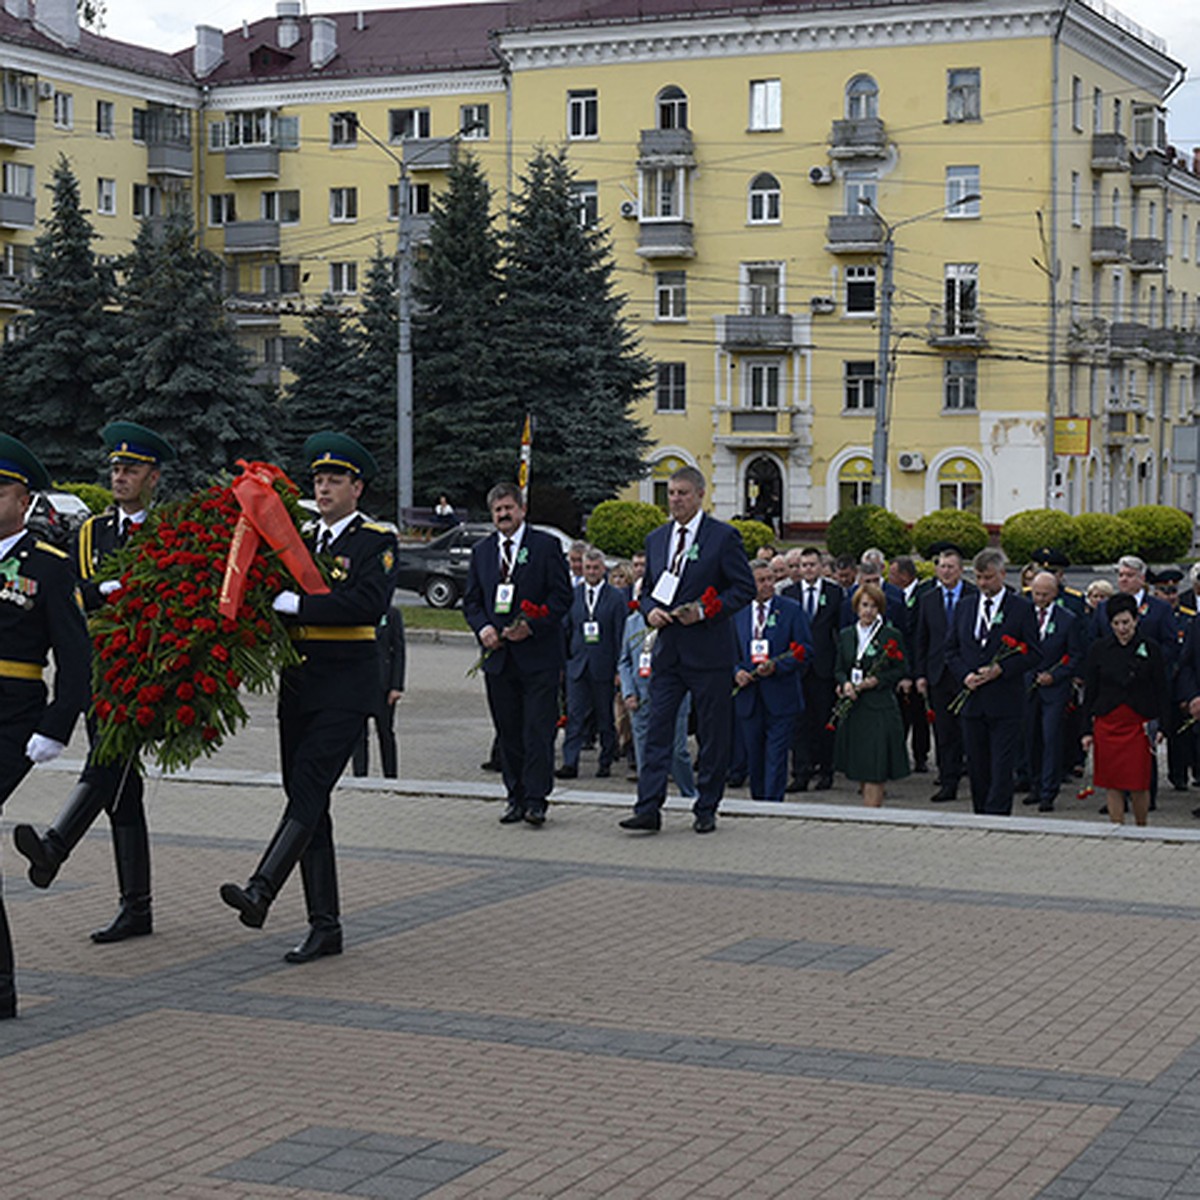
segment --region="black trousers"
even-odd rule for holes
[[[792,773],[794,778],[807,780],[812,776],[831,776],[833,772],[834,733],[827,729],[835,698],[833,678],[818,677],[810,671],[804,675],[802,682],[805,708],[797,719],[796,734],[792,749]]]
[[[315,840],[320,829],[327,828],[331,793],[363,734],[365,713],[334,709],[306,709],[285,691],[281,695],[278,711],[282,775],[287,801],[283,818],[293,820],[312,832]]]
[[[398,778],[398,758],[394,724],[395,703],[388,704],[385,700],[368,715],[368,721],[364,723],[362,736],[354,751],[352,759],[352,772],[357,777],[368,775],[369,760],[369,721],[373,718],[379,743],[382,771],[384,778]]]
[[[928,698],[935,715],[934,731],[937,754],[938,776],[941,788],[948,792],[956,791],[963,773],[964,753],[964,744],[961,718],[948,711],[948,706],[958,693],[960,689],[948,672],[943,672],[938,680],[929,682]]]
[[[930,737],[929,724],[926,714],[926,697],[919,694],[914,686],[906,693],[896,690],[896,696],[900,709],[905,736],[911,731],[911,746],[915,765],[927,763],[930,748]]]
[[[502,770],[508,801],[521,809],[541,807],[553,788],[554,744],[557,731],[559,668],[524,673],[513,663],[511,655],[506,655],[501,671],[485,674],[486,693],[494,726],[499,739]]]

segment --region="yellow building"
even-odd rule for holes
[[[229,308],[267,379],[279,379],[304,310],[329,291],[353,304],[376,244],[391,252],[398,234],[399,162],[406,163],[417,236],[452,158],[464,145],[481,158],[500,208],[537,145],[566,145],[579,178],[580,218],[610,227],[629,315],[657,369],[642,415],[655,439],[647,478],[629,494],[657,498],[672,467],[691,462],[707,472],[718,515],[756,511],[798,531],[883,488],[887,504],[909,520],[939,506],[972,507],[990,522],[1045,503],[1079,512],[1159,500],[1195,510],[1195,467],[1183,474],[1200,391],[1200,173],[1165,145],[1163,105],[1183,73],[1161,42],[1097,0],[967,0],[865,5],[679,0],[597,6],[566,0],[302,16],[298,0],[281,0],[274,15],[227,32],[201,25],[193,51],[165,57],[83,35],[74,48],[40,33],[19,0],[8,0],[0,21],[0,53],[7,76],[5,118],[20,126],[32,76],[39,137],[27,147],[0,124],[5,176],[0,225],[10,279],[33,233],[3,220],[30,182],[19,168],[29,163],[39,184],[62,148],[84,182],[116,179],[117,212],[97,220],[106,253],[128,248],[136,201],[160,212],[171,186],[188,189],[209,246],[229,263]],[[76,128],[43,132],[59,90],[74,95]],[[154,141],[170,124],[177,171],[164,177]],[[114,105],[113,141],[91,131],[103,102]],[[886,419],[880,419],[881,363],[888,363]],[[186,109],[196,155],[182,154]]]

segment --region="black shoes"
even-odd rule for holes
[[[285,954],[284,961],[293,964],[307,963],[324,956],[341,955],[343,947],[341,926],[324,929],[311,928],[303,942]]]
[[[15,990],[10,986],[6,989],[0,991],[0,1020],[15,1019],[17,1015],[17,1002]]]
[[[99,944],[107,944],[121,941],[134,937],[147,936],[153,933],[150,896],[143,897],[122,898],[118,912],[109,925],[91,933],[90,937],[93,942]]]
[[[525,812],[524,807],[513,802],[509,802],[499,820],[500,824],[514,824],[519,823],[525,818]]]
[[[808,779],[796,777],[790,780],[786,787],[786,793],[802,793],[807,792],[809,784]]]
[[[619,825],[622,829],[633,831],[658,832],[661,828],[661,816],[658,812],[648,811],[639,813],[635,811],[632,815],[620,821]]]
[[[1022,805],[1027,806],[1040,805],[1040,798],[1034,794],[1030,794],[1021,801]]]
[[[598,766],[596,774],[596,778],[607,778],[611,777],[611,768],[608,764]]]
[[[20,824],[14,827],[14,842],[17,850],[29,861],[28,876],[32,885],[41,889],[48,888],[55,877],[63,859],[55,851],[48,841],[42,838],[30,824]]]
[[[539,827],[545,824],[547,813],[547,807],[545,803],[532,805],[526,808],[523,815],[524,821],[528,824],[535,827]]]
[[[812,787],[814,791],[822,791],[831,789],[833,783],[832,776],[827,774],[823,774],[818,776]]]
[[[1038,802],[1038,812],[1054,812],[1054,803],[1053,799],[1043,799]]]
[[[238,911],[240,922],[249,927],[257,929],[263,927],[273,895],[266,892],[252,880],[245,888],[229,883],[221,885],[219,892],[220,897],[224,903]]]
[[[555,771],[555,777],[559,779],[574,779],[578,777],[578,767],[573,765],[568,765],[564,764]]]
[[[693,829],[698,834],[706,834],[716,831],[716,820],[714,814],[705,813],[696,815],[693,822]]]
[[[219,891],[222,901],[239,912],[239,921],[251,928],[260,928],[264,925],[270,905],[305,851],[311,838],[311,831],[292,819],[284,818],[278,827],[257,868],[244,888],[232,883],[223,884]]]
[[[954,802],[957,798],[956,792],[943,789],[935,793],[931,798],[932,803]]]

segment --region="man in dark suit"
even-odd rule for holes
[[[1138,607],[1138,636],[1156,641],[1163,652],[1165,665],[1169,674],[1179,656],[1176,622],[1170,605],[1147,591],[1147,567],[1142,559],[1131,554],[1119,558],[1117,565],[1117,591],[1133,596]],[[1093,618],[1092,638],[1106,636],[1110,630],[1105,601],[1098,605]]]
[[[403,608],[393,603],[377,629],[376,642],[379,656],[380,678],[370,718],[374,720],[380,748],[382,774],[386,778],[398,778],[398,758],[394,722],[396,706],[405,689],[406,663],[406,647]],[[369,727],[364,725],[363,736],[352,757],[352,774],[357,777],[367,776],[369,757]]]
[[[1029,669],[1025,676],[1027,699],[1025,741],[1029,757],[1031,794],[1023,803],[1037,805],[1039,812],[1053,811],[1063,774],[1062,756],[1064,723],[1072,678],[1082,672],[1085,647],[1082,633],[1083,623],[1067,606],[1057,603],[1060,598],[1058,582],[1053,572],[1045,571],[1037,574],[1030,583],[1030,591],[1038,633],[1036,643],[1030,643]]]
[[[1200,724],[1200,620],[1193,619],[1189,624],[1181,651],[1175,682],[1174,699],[1178,708],[1182,709],[1181,720],[1191,719]],[[1193,817],[1200,818],[1200,806],[1192,810]],[[1197,726],[1193,725],[1188,732],[1193,732]]]
[[[598,733],[600,749],[597,778],[609,778],[616,750],[614,715],[615,680],[628,607],[624,593],[606,583],[604,557],[601,551],[591,547],[584,553],[582,586],[574,588],[574,597],[565,623],[568,645],[567,672],[567,724],[563,750],[563,764],[556,774],[559,779],[577,778],[580,752],[585,738],[585,727],[590,717]]]
[[[39,460],[18,440],[0,434],[0,808],[35,763],[48,762],[60,754],[68,742],[78,716],[89,705],[91,648],[75,580],[65,553],[41,541],[25,525],[32,491],[50,487],[49,475]],[[12,942],[3,903],[0,896],[0,1020],[17,1017]],[[55,657],[54,698],[50,702],[43,676],[50,652]]]
[[[836,583],[822,576],[822,557],[818,548],[810,546],[790,553],[797,555],[799,579],[781,594],[799,603],[809,623],[813,648],[801,673],[804,702],[797,724],[793,748],[793,773],[787,791],[805,792],[815,776],[814,790],[827,790],[832,786],[834,735],[827,727],[834,702],[834,667],[844,594]]]
[[[970,693],[962,713],[967,766],[974,812],[991,815],[1011,815],[1014,786],[1014,772],[1023,715],[1024,677],[1030,647],[1037,644],[1037,628],[1030,603],[1005,588],[1005,555],[998,549],[985,549],[975,556],[973,567],[979,596],[956,606],[945,652],[952,677]],[[1014,652],[1005,641],[1025,647],[1025,653]]]
[[[958,606],[976,596],[977,588],[963,578],[962,552],[956,547],[946,546],[938,553],[936,568],[937,584],[918,600],[913,652],[916,690],[933,713],[938,769],[938,789],[932,798],[933,803],[954,801],[963,771],[964,758],[961,719],[948,708],[960,688],[959,680],[952,674],[946,655],[948,633]]]
[[[732,735],[732,699],[730,682],[737,652],[731,617],[751,600],[756,591],[741,536],[734,527],[703,514],[704,476],[694,467],[682,467],[668,480],[668,506],[673,519],[650,534],[646,541],[647,568],[640,602],[650,629],[657,631],[645,762],[639,770],[638,796],[633,815],[619,823],[628,830],[657,831],[661,826],[661,813],[673,749],[676,714],[686,692],[691,693],[697,720],[698,756],[698,796],[693,807],[695,832],[712,833],[730,762]]]
[[[751,565],[756,589],[756,599],[733,617],[738,657],[733,679],[738,691],[734,699],[735,726],[745,748],[752,799],[782,802],[787,780],[787,758],[797,719],[805,705],[800,679],[802,663],[812,655],[812,634],[801,605],[787,597],[775,595],[773,566],[756,561]],[[791,648],[802,647],[802,657],[797,660]]]
[[[279,826],[245,887],[226,882],[220,889],[221,900],[238,911],[242,924],[261,929],[270,907],[297,862],[300,866],[310,929],[303,942],[284,956],[288,963],[303,963],[342,952],[342,933],[330,807],[332,791],[361,738],[379,686],[376,628],[387,610],[394,590],[395,538],[391,529],[367,521],[357,510],[366,482],[378,472],[374,458],[356,440],[336,432],[322,432],[307,439],[303,453],[310,466],[319,518],[304,538],[319,558],[332,556],[330,592],[310,595],[284,589],[272,606],[287,618],[302,659],[281,674],[278,707],[282,775],[287,801]]]
[[[564,662],[563,620],[572,604],[572,582],[557,538],[531,528],[525,521],[526,512],[520,488],[511,484],[498,484],[489,491],[488,503],[496,533],[477,543],[472,552],[464,601],[464,614],[485,653],[483,668],[488,702],[499,743],[507,804],[500,823],[544,825],[553,778],[559,678]]]
[[[915,560],[909,555],[900,555],[888,564],[888,582],[898,590],[903,598],[904,614],[903,623],[897,626],[903,635],[906,673],[896,686],[896,697],[900,708],[906,739],[911,735],[914,773],[927,772],[931,733],[925,713],[925,699],[916,691],[913,661],[918,600],[932,585],[932,581],[922,582],[918,578]]]

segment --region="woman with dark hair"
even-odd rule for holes
[[[859,784],[866,806],[882,807],[885,781],[906,777],[910,771],[900,710],[895,693],[895,687],[905,673],[902,633],[882,619],[887,603],[881,587],[866,582],[854,592],[850,605],[858,620],[839,631],[834,675],[839,701],[836,711],[843,710],[837,726],[834,759],[835,768]]]
[[[1082,739],[1085,752],[1094,746],[1094,785],[1106,789],[1109,818],[1115,824],[1124,824],[1125,792],[1129,794],[1136,825],[1147,825],[1154,744],[1147,725],[1164,717],[1170,699],[1162,651],[1156,642],[1138,635],[1138,607],[1132,595],[1118,593],[1108,600],[1104,611],[1111,631],[1091,644],[1086,663],[1084,713],[1092,731]]]

